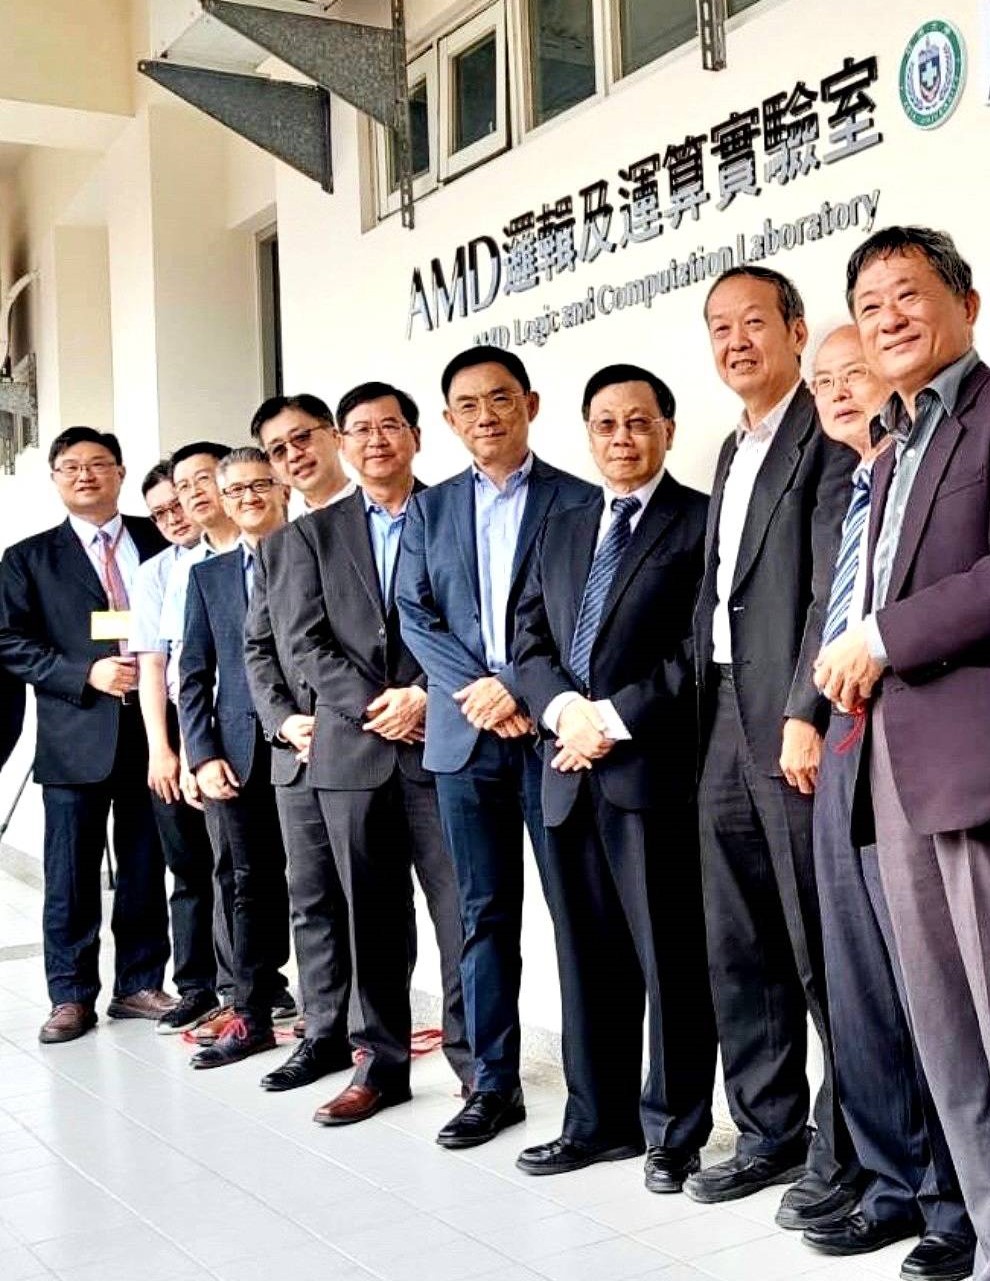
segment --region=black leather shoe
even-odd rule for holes
[[[562,1136],[550,1142],[530,1147],[522,1151],[516,1161],[517,1168],[531,1175],[553,1175],[578,1170],[596,1163],[626,1160],[640,1155],[643,1150],[643,1143],[607,1147],[583,1144]]]
[[[844,1219],[854,1211],[860,1199],[858,1188],[842,1183],[829,1183],[816,1173],[808,1171],[784,1194],[774,1219],[779,1227],[791,1230],[801,1230],[829,1225]]]
[[[906,1257],[901,1265],[900,1276],[907,1281],[963,1281],[971,1275],[974,1265],[975,1243],[970,1239],[956,1235],[926,1232],[920,1241]]]
[[[701,1203],[708,1204],[744,1198],[765,1187],[794,1182],[805,1172],[805,1153],[790,1152],[784,1155],[767,1158],[738,1155],[692,1174],[684,1182],[683,1189],[690,1198]]]
[[[517,1088],[510,1094],[502,1094],[492,1091],[475,1091],[471,1093],[463,1109],[439,1131],[436,1142],[446,1148],[466,1148],[481,1145],[493,1139],[500,1131],[525,1119],[526,1113],[521,1089]]]
[[[215,1068],[237,1062],[252,1055],[276,1047],[276,1041],[272,1026],[260,1026],[247,1016],[235,1016],[215,1043],[197,1052],[190,1060],[190,1065],[196,1069]]]
[[[660,1194],[677,1193],[681,1191],[686,1179],[700,1170],[700,1157],[698,1151],[682,1151],[655,1146],[648,1149],[645,1164],[645,1186],[649,1191]]]
[[[902,1239],[916,1235],[918,1226],[911,1220],[869,1221],[861,1212],[855,1211],[836,1222],[806,1229],[802,1236],[803,1242],[822,1254],[837,1256],[850,1256],[873,1252]]]
[[[349,1046],[341,1047],[332,1042],[303,1039],[288,1060],[280,1067],[261,1078],[260,1084],[263,1089],[274,1092],[285,1091],[305,1086],[331,1073],[351,1069],[353,1065],[352,1053]]]

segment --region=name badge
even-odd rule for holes
[[[95,641],[126,641],[129,637],[131,628],[132,612],[128,610],[105,610],[91,612],[91,639]]]

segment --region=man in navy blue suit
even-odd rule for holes
[[[14,749],[22,731],[25,706],[25,696],[24,685],[4,667],[0,665],[0,706],[2,713],[0,720],[0,769],[2,769]]]
[[[429,678],[424,766],[436,773],[441,820],[457,873],[465,935],[462,975],[468,1032],[476,1064],[474,1087],[463,1109],[440,1132],[436,1141],[447,1148],[471,1148],[526,1117],[519,1076],[520,1033],[518,1007],[523,871],[523,823],[528,829],[542,877],[545,836],[540,803],[541,764],[530,713],[522,701],[511,655],[516,607],[539,531],[551,512],[591,497],[592,487],[534,457],[527,436],[540,404],[523,364],[516,356],[493,347],[475,347],[456,356],[443,372],[444,417],[473,457],[468,470],[412,498],[406,520],[396,586],[403,637]]]
[[[288,489],[277,482],[262,450],[248,446],[225,455],[216,472],[226,511],[242,531],[234,550],[195,564],[190,573],[180,660],[179,717],[188,763],[207,805],[214,807],[221,837],[230,852],[234,875],[233,924],[234,1017],[213,1045],[199,1051],[190,1061],[195,1068],[219,1067],[275,1046],[271,1010],[285,1001],[285,981],[278,968],[288,960],[286,861],[271,778],[270,746],[265,739],[250,695],[244,659],[244,623],[252,588],[257,542],[285,524]]]

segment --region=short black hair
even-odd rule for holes
[[[721,284],[734,278],[748,277],[772,284],[777,292],[779,308],[784,321],[788,325],[805,316],[805,306],[799,291],[790,279],[778,271],[752,264],[729,268],[717,278],[707,293],[703,311],[707,322],[708,318],[710,299]]]
[[[188,458],[199,455],[207,455],[219,460],[223,458],[230,452],[232,447],[229,445],[211,441],[195,441],[178,448],[171,456],[171,470],[172,476],[177,465]]]
[[[297,410],[331,427],[335,426],[334,417],[328,404],[318,396],[306,392],[291,396],[279,395],[266,399],[258,408],[252,418],[250,426],[250,434],[255,439],[260,440],[263,425],[287,409]]]
[[[73,426],[66,429],[56,436],[51,445],[48,457],[49,468],[53,469],[58,458],[69,449],[80,443],[92,443],[106,448],[112,455],[117,465],[122,465],[122,453],[120,443],[116,435],[109,432],[102,432],[89,426]]]
[[[661,417],[670,420],[674,419],[676,406],[673,394],[667,385],[657,376],[644,368],[633,364],[620,363],[604,367],[592,375],[585,387],[582,399],[582,413],[584,420],[588,421],[592,399],[602,390],[613,385],[631,382],[643,382],[649,385],[654,393]]]
[[[461,352],[448,363],[441,377],[441,388],[445,401],[449,400],[449,393],[452,382],[459,372],[482,364],[493,363],[502,366],[520,385],[525,393],[529,393],[531,389],[530,379],[523,363],[515,354],[490,345],[479,345]]]
[[[172,464],[170,459],[163,458],[149,470],[142,481],[141,488],[142,496],[146,496],[151,489],[164,482],[171,482],[172,474]]]
[[[960,255],[951,236],[945,232],[919,226],[893,225],[876,232],[854,250],[847,264],[846,301],[852,315],[855,286],[862,271],[877,259],[916,250],[924,256],[952,292],[960,297],[972,292],[973,280],[971,267]]]
[[[347,392],[341,398],[337,407],[337,422],[342,431],[347,416],[356,408],[369,402],[389,396],[393,397],[397,400],[402,416],[411,428],[419,429],[419,410],[416,403],[409,394],[391,384],[379,381],[370,381],[358,385]]]

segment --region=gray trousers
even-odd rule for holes
[[[888,749],[881,696],[873,709],[870,772],[881,878],[890,913],[918,1049],[941,1120],[977,1240],[974,1281],[990,1281],[990,1051],[990,826],[925,836],[911,830],[896,791]]]

